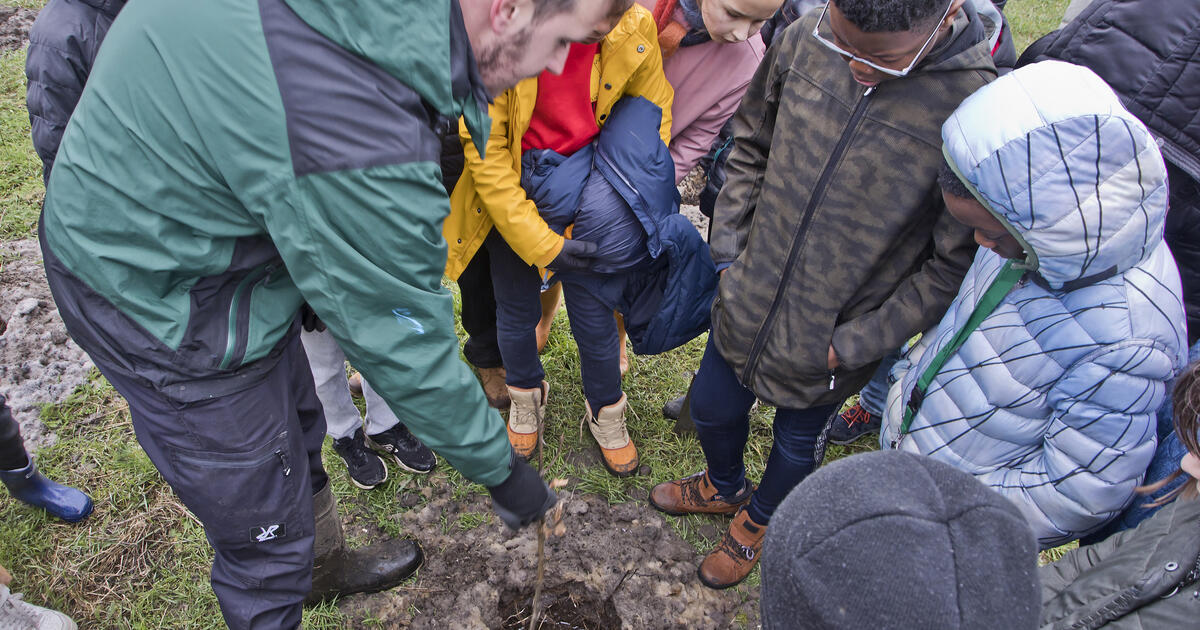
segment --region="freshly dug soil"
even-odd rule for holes
[[[6,396],[16,418],[19,422],[27,450],[32,453],[39,447],[53,443],[53,435],[48,433],[38,417],[41,404],[61,402],[79,385],[85,381],[92,366],[90,359],[68,336],[57,310],[45,278],[39,246],[35,238],[0,244],[0,351],[0,394]]]
[[[643,501],[610,505],[597,496],[559,492],[567,500],[565,514],[566,536],[547,540],[541,628],[581,629],[654,628],[718,629],[758,625],[758,587],[743,586],[721,592],[701,585],[695,573],[702,555],[673,531],[663,516]],[[376,627],[362,621],[416,630],[451,628],[506,630],[528,627],[536,573],[536,533],[530,530],[512,534],[492,516],[489,499],[478,495],[458,502],[433,490],[425,506],[392,516],[422,545],[427,558],[416,579],[388,592],[348,597],[338,604],[353,628]],[[482,526],[464,529],[457,524],[464,513],[489,518]],[[413,498],[406,494],[396,498],[399,504]],[[346,531],[363,531],[351,522]]]
[[[13,7],[0,4],[0,51],[16,50],[25,48],[28,42],[28,33],[37,15],[37,11],[32,9]]]

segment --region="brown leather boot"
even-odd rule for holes
[[[352,396],[356,398],[363,398],[363,387],[360,373],[356,372],[348,377],[347,382],[348,388]]]
[[[627,347],[627,336],[623,316],[619,313],[615,313],[618,331],[619,357],[619,364],[621,377],[623,378],[629,370],[630,364]]]
[[[415,572],[423,562],[423,552],[415,541],[404,539],[392,539],[353,549],[347,548],[330,485],[328,482],[323,489],[313,496],[315,524],[314,557],[312,588],[305,600],[307,606],[336,597],[341,597],[355,593],[374,593],[397,586]]]
[[[548,340],[553,322],[557,313],[561,306],[562,286],[560,282],[555,282],[550,288],[540,294],[542,314],[536,329],[537,350],[539,354],[543,352]]]
[[[511,403],[508,416],[507,430],[509,441],[518,455],[528,460],[535,451],[540,437],[540,425],[544,420],[544,412],[548,396],[549,386],[544,380],[540,389],[524,389],[508,387]]]
[[[610,473],[619,477],[635,475],[640,464],[636,447],[633,443],[626,429],[625,414],[628,399],[623,393],[621,398],[614,404],[601,408],[594,416],[585,402],[587,413],[584,420],[600,447],[603,463]]]
[[[482,368],[478,369],[480,380],[489,405],[494,408],[503,410],[510,408],[511,400],[508,388],[506,384],[506,371],[504,367]]]
[[[649,501],[654,508],[671,515],[696,514],[732,514],[736,512],[749,501],[755,488],[753,484],[747,482],[745,488],[735,496],[727,498],[720,495],[711,483],[706,470],[679,480],[661,483],[654,487],[649,496]]]
[[[737,585],[747,577],[759,560],[767,527],[754,522],[749,516],[747,509],[742,508],[733,519],[728,530],[719,544],[703,560],[698,570],[698,577],[704,585],[714,589],[725,589]]]

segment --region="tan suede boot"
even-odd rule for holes
[[[561,306],[562,290],[562,284],[557,282],[548,289],[540,294],[542,314],[536,329],[537,350],[539,354],[543,351],[548,341],[552,325],[557,313]]]
[[[506,385],[506,371],[504,367],[478,369],[479,377],[489,405],[497,409],[508,409],[511,403],[508,387]]]
[[[750,573],[759,560],[767,527],[754,522],[749,516],[744,506],[735,516],[721,542],[703,560],[698,570],[698,577],[704,585],[714,589],[724,589],[732,587],[743,581]]]
[[[548,382],[543,381],[541,389],[524,389],[507,387],[511,402],[508,417],[507,431],[510,442],[518,455],[526,459],[530,458],[536,449],[540,434],[540,426],[544,419],[544,413],[549,390]]]
[[[640,462],[637,451],[626,429],[625,413],[627,404],[627,398],[623,393],[618,402],[600,409],[594,416],[586,402],[587,412],[584,420],[600,447],[603,461],[609,472],[618,477],[625,477],[636,474]]]

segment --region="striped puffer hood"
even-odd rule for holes
[[[946,158],[985,206],[1000,219],[1026,248],[1026,265],[1046,288],[1058,290],[1085,286],[1123,273],[1145,259],[1162,235],[1167,195],[1165,166],[1154,140],[1144,125],[1124,108],[1108,85],[1089,69],[1063,62],[1047,60],[1001,78],[966,99],[942,128]],[[1061,94],[1062,98],[1047,98],[1046,94]]]

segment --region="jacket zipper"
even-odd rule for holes
[[[782,298],[790,280],[792,269],[797,263],[799,250],[804,235],[807,231],[819,200],[823,198],[832,171],[837,165],[849,142],[849,137],[865,113],[869,96],[875,91],[875,85],[866,89],[858,101],[846,126],[826,166],[823,170],[811,195],[800,225],[793,239],[794,244],[785,262],[782,277],[767,315],[753,342],[742,377],[742,383],[750,383],[759,358],[765,345],[768,332],[772,327],[781,305]],[[835,386],[835,375],[830,370],[828,389],[833,390]]]
[[[273,264],[266,264],[254,270],[246,275],[237,286],[230,302],[227,324],[228,325],[226,351],[220,365],[221,369],[229,369],[237,349],[240,336],[238,322],[240,313],[244,310],[248,312],[249,306],[247,293],[252,293],[253,289],[270,278],[277,267]],[[241,303],[246,299],[246,305]]]

